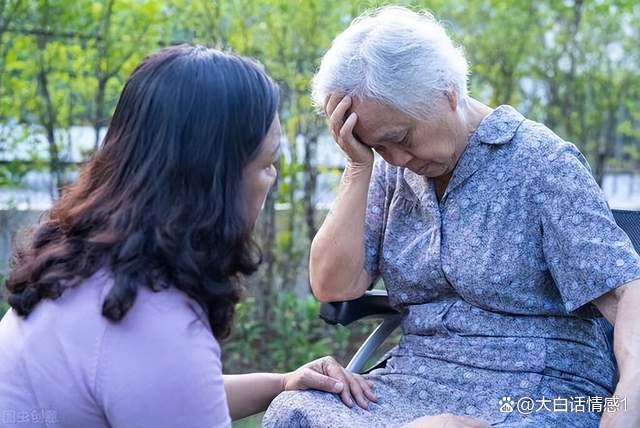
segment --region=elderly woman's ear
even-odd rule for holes
[[[447,97],[450,108],[451,107],[452,111],[456,111],[458,104],[458,99],[457,92],[454,86],[452,85],[449,89],[444,92]]]

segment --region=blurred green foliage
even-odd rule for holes
[[[324,120],[315,113],[310,103],[309,82],[331,40],[364,10],[390,3],[378,1],[288,0],[0,0],[0,186],[20,186],[29,171],[50,171],[53,191],[62,185],[69,155],[70,128],[81,125],[95,128],[95,148],[99,144],[101,128],[107,127],[120,91],[130,73],[143,56],[163,46],[183,42],[200,43],[257,58],[282,87],[280,116],[289,149],[281,164],[277,187],[268,199],[256,234],[264,249],[264,266],[248,288],[248,298],[238,308],[234,335],[224,346],[225,369],[237,372],[255,370],[290,370],[317,356],[333,353],[344,363],[371,325],[365,323],[350,329],[328,326],[317,319],[318,303],[311,298],[307,287],[309,244],[323,217],[315,204],[318,176],[335,177],[341,171],[333,165],[322,165],[317,158],[319,139],[326,135]],[[447,28],[455,41],[463,45],[471,66],[470,91],[473,96],[490,105],[512,104],[530,118],[547,124],[562,137],[575,142],[588,157],[599,179],[606,168],[640,169],[640,5],[634,0],[556,0],[534,1],[498,0],[424,0],[394,2],[417,9],[429,9]],[[0,302],[0,313],[7,307]]]
[[[375,325],[375,321],[362,321],[349,328],[327,325],[318,316],[320,303],[310,296],[300,297],[291,292],[284,292],[276,296],[271,310],[274,316],[272,324],[268,326],[263,324],[255,298],[248,298],[237,307],[233,333],[229,341],[223,344],[223,356],[225,372],[238,373],[250,370],[274,370],[278,372],[291,371],[312,360],[327,355],[333,355],[345,365],[357,347]]]

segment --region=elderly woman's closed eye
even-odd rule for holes
[[[335,39],[314,79],[313,96],[328,118],[329,129],[348,160],[336,201],[312,243],[310,265],[311,286],[316,297],[323,301],[349,300],[361,296],[376,279],[383,278],[391,303],[404,313],[401,340],[384,365],[365,376],[375,387],[379,400],[368,413],[343,410],[335,398],[318,392],[286,393],[275,400],[265,416],[265,426],[398,426],[425,415],[411,426],[444,426],[450,414],[473,419],[451,422],[463,427],[486,423],[502,427],[597,427],[602,416],[596,411],[552,411],[554,403],[583,398],[584,402],[624,394],[636,411],[611,413],[602,418],[602,426],[640,426],[640,324],[633,308],[640,304],[640,259],[624,232],[617,226],[586,161],[578,149],[541,124],[528,120],[510,105],[491,108],[469,96],[467,89],[468,66],[462,51],[454,46],[442,27],[431,15],[387,6],[357,19]],[[523,399],[537,403],[535,410],[519,411]],[[544,398],[551,401],[551,409],[538,408]]]

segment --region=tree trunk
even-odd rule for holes
[[[93,123],[94,131],[94,150],[98,149],[100,142],[100,130],[102,126],[104,115],[104,103],[107,81],[108,80],[104,78],[100,78],[98,84],[95,100],[95,111]]]
[[[269,353],[264,345],[270,343],[274,335],[273,314],[273,306],[276,301],[276,271],[275,267],[276,259],[274,249],[276,230],[276,214],[275,205],[277,197],[277,181],[272,191],[268,194],[262,214],[261,229],[260,228],[261,236],[260,242],[262,250],[263,260],[263,270],[258,276],[256,295],[259,296],[256,300],[259,304],[258,316],[261,321],[263,329],[263,337],[259,345],[261,349],[257,350],[257,355],[260,355],[259,367],[266,369],[271,366],[271,359]]]
[[[38,89],[43,102],[44,110],[41,117],[49,147],[49,162],[51,178],[50,193],[52,198],[56,198],[59,192],[61,181],[61,174],[59,160],[59,153],[55,138],[56,115],[49,90],[48,73],[44,56],[48,41],[46,35],[41,35],[37,37],[37,44],[39,51],[39,66],[37,75]],[[45,1],[41,19],[41,24],[44,29],[48,20],[49,9],[47,0]]]
[[[317,168],[314,162],[317,155],[318,136],[313,136],[308,139],[305,148],[304,166],[305,174],[304,200],[305,206],[305,220],[307,232],[307,236],[308,244],[310,244],[315,236],[316,232],[315,207],[315,196],[317,181]]]

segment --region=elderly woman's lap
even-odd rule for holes
[[[367,379],[372,382],[378,399],[378,403],[370,402],[368,411],[355,405],[351,408],[347,407],[337,395],[315,391],[288,391],[281,394],[273,401],[263,419],[263,427],[273,428],[306,427],[310,428],[329,427],[356,427],[360,426],[379,427],[397,426],[429,413],[422,406],[418,406],[401,396],[397,388],[381,376],[371,376]]]
[[[263,419],[263,426],[269,428],[312,428],[329,427],[336,428],[345,427],[352,428],[364,426],[369,427],[400,427],[406,423],[423,416],[450,413],[485,419],[494,427],[509,428],[552,426],[560,426],[570,428],[598,428],[599,414],[590,413],[541,411],[525,414],[514,411],[509,414],[502,414],[497,411],[497,394],[495,402],[484,398],[495,394],[480,394],[455,390],[447,386],[432,382],[422,376],[389,373],[383,368],[366,377],[372,383],[378,399],[378,403],[370,403],[369,410],[360,409],[356,404],[353,408],[346,407],[337,395],[315,391],[292,391],[281,394],[273,401]],[[583,389],[579,383],[548,376],[541,376],[541,380],[531,391],[534,399],[560,397],[585,396],[595,393],[587,384]],[[467,404],[474,403],[482,409]],[[599,394],[607,394],[604,390]]]

